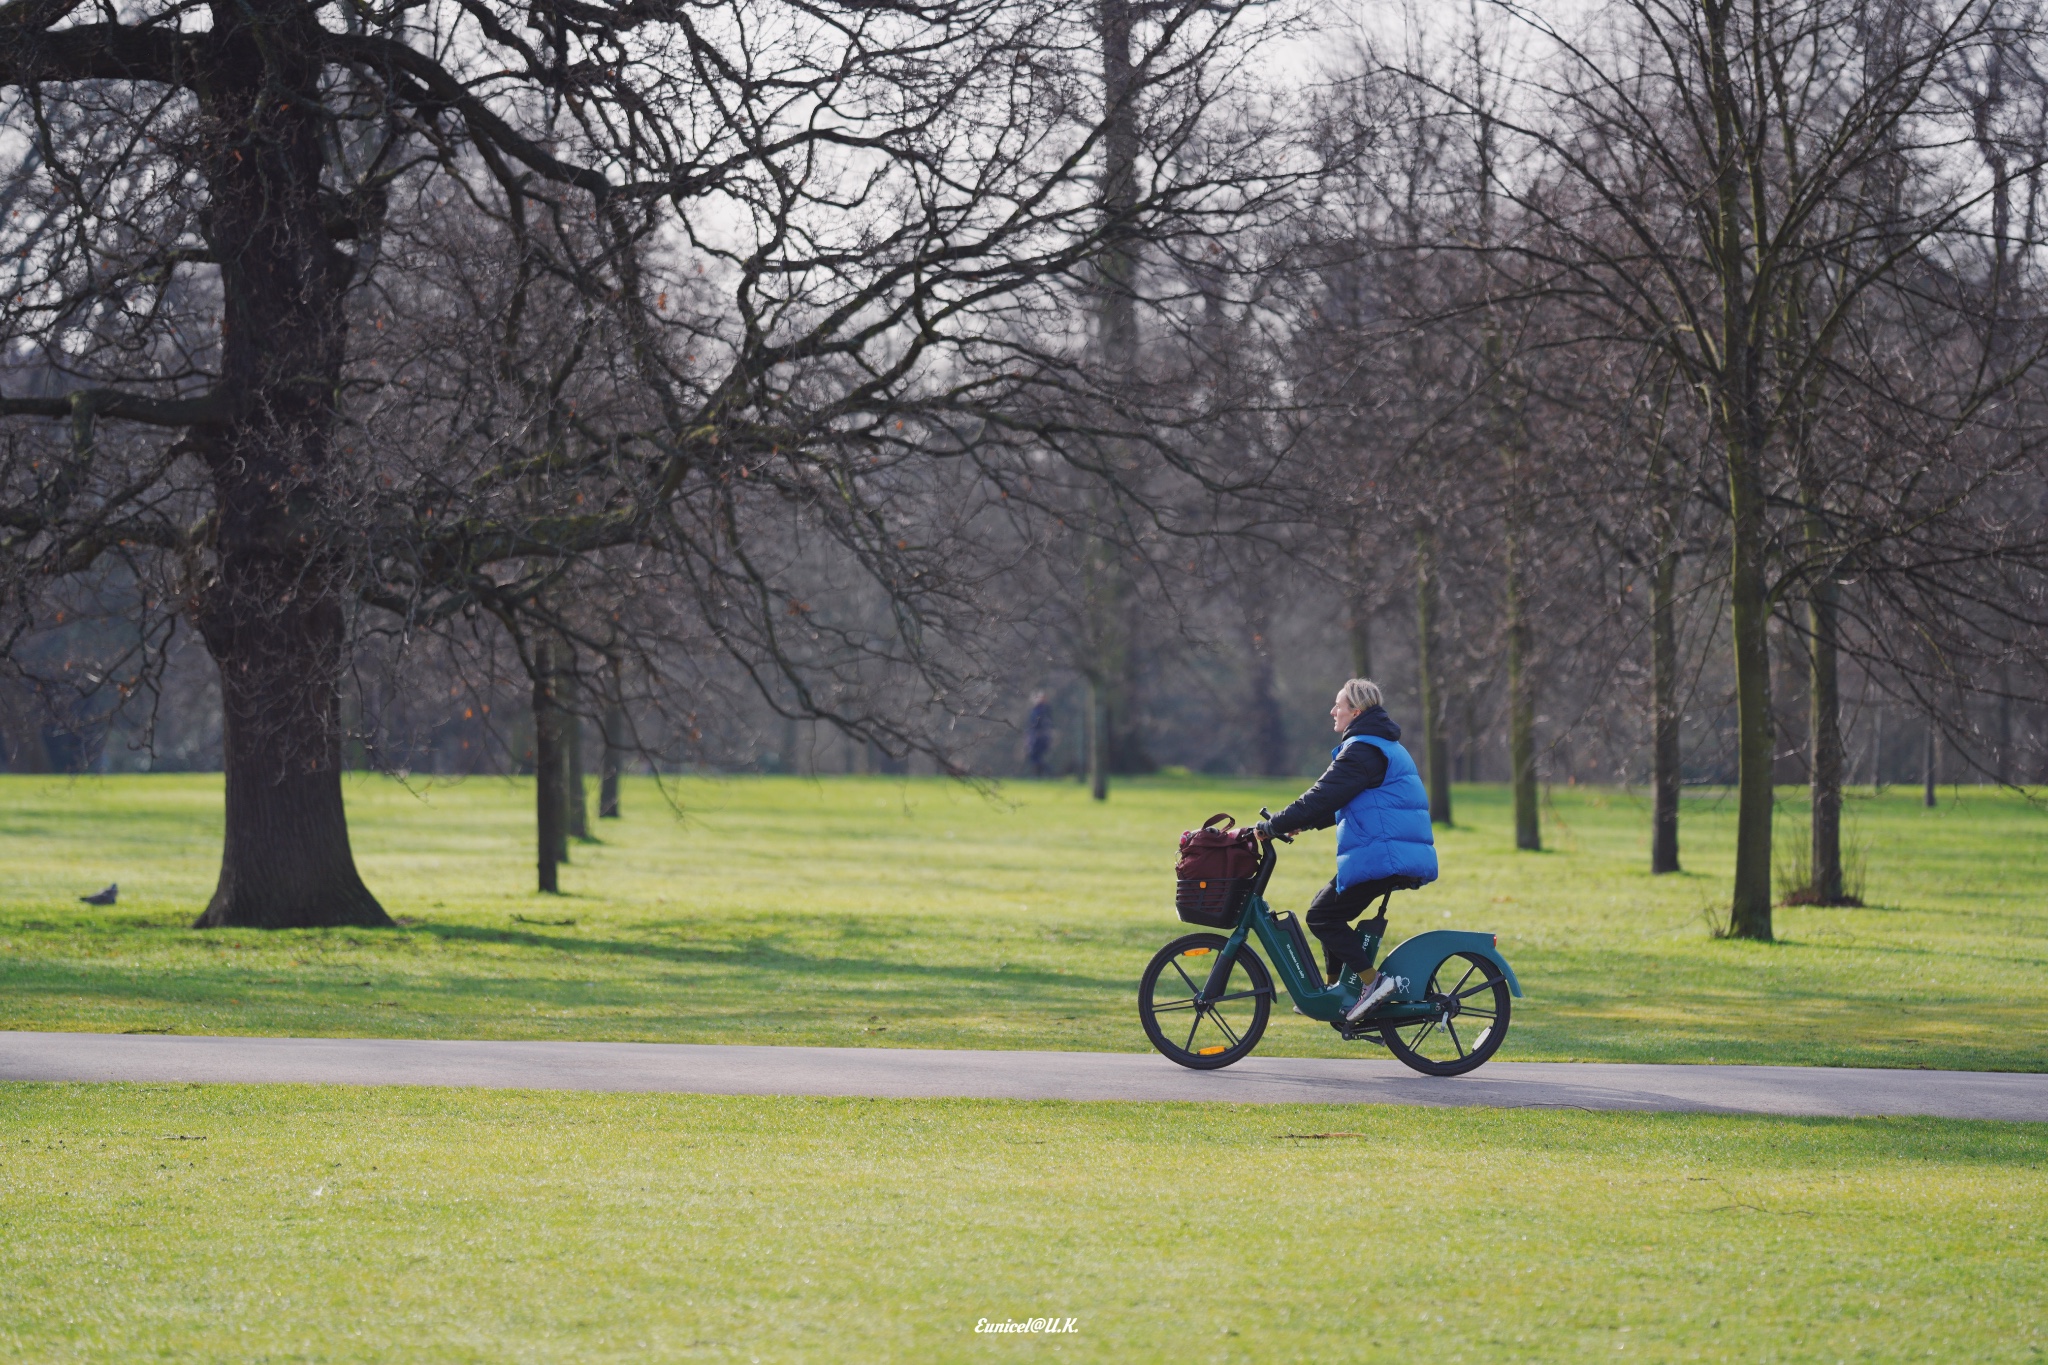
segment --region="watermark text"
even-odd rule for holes
[[[984,1317],[977,1321],[974,1330],[977,1334],[997,1334],[1016,1333],[1049,1335],[1078,1333],[1078,1320],[1073,1317],[1048,1316],[1031,1318],[1024,1320],[1004,1319],[999,1321]]]

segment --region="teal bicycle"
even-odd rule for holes
[[[1509,1030],[1512,999],[1523,993],[1493,934],[1434,929],[1403,940],[1379,969],[1408,983],[1360,1020],[1346,1023],[1343,1013],[1358,996],[1360,981],[1348,968],[1336,982],[1326,984],[1302,924],[1291,912],[1274,912],[1263,897],[1277,860],[1276,844],[1267,842],[1256,874],[1207,906],[1181,907],[1181,919],[1231,931],[1188,934],[1165,945],[1149,962],[1139,986],[1139,1015],[1154,1049],[1179,1065],[1202,1070],[1228,1066],[1254,1051],[1267,1025],[1275,996],[1270,972],[1248,941],[1255,936],[1271,959],[1295,1007],[1304,1015],[1328,1023],[1346,1040],[1380,1044],[1418,1073],[1452,1077],[1472,1071],[1496,1054]],[[1389,890],[1371,918],[1360,922],[1368,963],[1374,960],[1385,932]]]

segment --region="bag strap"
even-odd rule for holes
[[[1219,812],[1206,819],[1201,826],[1201,830],[1206,831],[1215,826],[1219,820],[1223,822],[1223,829],[1227,831],[1235,824],[1234,817],[1226,813]]]

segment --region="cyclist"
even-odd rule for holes
[[[1368,679],[1352,678],[1339,689],[1329,715],[1341,737],[1328,768],[1308,791],[1272,818],[1254,827],[1260,839],[1338,825],[1336,877],[1314,898],[1305,923],[1323,945],[1330,980],[1334,983],[1347,965],[1361,977],[1361,994],[1345,1013],[1346,1022],[1358,1020],[1406,983],[1371,968],[1360,933],[1350,925],[1375,901],[1392,889],[1411,889],[1436,879],[1438,870],[1426,792],[1413,759],[1399,742],[1401,730],[1384,709],[1381,689]]]

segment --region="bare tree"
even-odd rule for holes
[[[1538,230],[1512,245],[1557,294],[1573,298],[1594,331],[1659,348],[1702,400],[1725,470],[1724,512],[1731,532],[1730,596],[1740,733],[1738,839],[1730,922],[1738,936],[1771,937],[1771,820],[1775,750],[1767,628],[1774,603],[1805,566],[1779,572],[1778,472],[1789,426],[1814,374],[1829,367],[1833,344],[1865,297],[1895,280],[1914,249],[1957,227],[1979,195],[1973,187],[1919,175],[1919,194],[1886,213],[1871,212],[1866,186],[1901,158],[1936,157],[1959,113],[1938,84],[1943,69],[1992,33],[1992,0],[1887,8],[1881,17],[1835,0],[1756,6],[1628,0],[1570,35],[1518,11],[1544,47],[1499,125],[1518,142],[1520,173],[1501,187]],[[1788,331],[1779,324],[1810,281],[1825,281],[1825,303],[1808,326]]]
[[[0,85],[10,97],[5,177],[10,363],[32,354],[48,382],[0,398],[17,427],[0,508],[15,601],[30,621],[48,585],[130,557],[144,582],[137,619],[195,621],[221,671],[228,797],[222,875],[204,924],[384,923],[354,868],[341,800],[338,683],[358,609],[431,633],[474,611],[498,618],[532,667],[537,640],[600,651],[616,639],[580,617],[583,585],[658,558],[664,586],[685,588],[710,640],[779,705],[893,743],[912,731],[844,704],[832,679],[915,678],[927,699],[948,704],[947,631],[977,614],[968,522],[996,488],[981,469],[1080,430],[1147,451],[1145,412],[1092,404],[1098,385],[1064,331],[1107,244],[1229,229],[1273,200],[1259,131],[1229,98],[1248,31],[1235,5],[1158,5],[1133,20],[1124,97],[1092,96],[1077,57],[1098,16],[1073,0],[980,0],[698,11],[413,2],[339,12],[288,0],[211,7],[202,26],[178,3],[85,14],[74,0],[18,0],[0,12]],[[556,393],[482,403],[430,386],[436,356],[378,353],[415,307],[446,293],[402,270],[406,233],[464,205],[496,227],[473,248],[585,305],[587,344]],[[832,546],[833,576],[860,575],[888,605],[883,632],[821,620],[785,553],[757,537],[798,522]],[[1104,145],[1130,103],[1151,121],[1142,177],[1107,215],[1095,187]],[[480,333],[486,346],[575,353],[574,335],[538,341]]]

